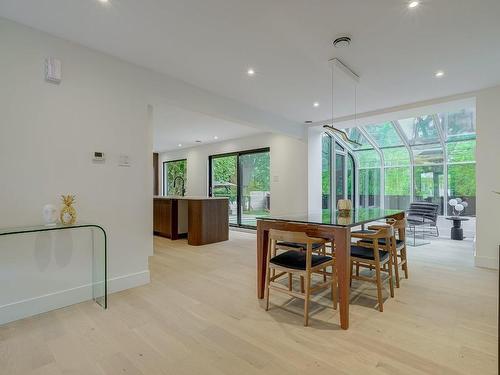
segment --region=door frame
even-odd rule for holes
[[[256,229],[256,226],[245,225],[241,223],[242,215],[242,200],[241,202],[242,194],[242,188],[241,184],[242,180],[240,165],[240,156],[245,155],[251,154],[258,153],[270,152],[270,147],[266,147],[262,148],[252,149],[241,151],[232,152],[217,154],[209,155],[208,160],[208,195],[212,197],[212,160],[221,157],[236,156],[236,172],[237,194],[236,198],[237,212],[237,223],[235,224],[230,223],[229,226],[250,229]]]

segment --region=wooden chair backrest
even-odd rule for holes
[[[306,233],[302,232],[296,232],[279,230],[271,229],[269,232],[269,239],[272,240],[279,241],[300,243],[313,245],[312,244],[316,243],[325,243],[326,241],[321,238],[310,237]]]

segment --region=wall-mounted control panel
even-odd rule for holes
[[[95,162],[104,162],[105,160],[105,154],[103,152],[99,152],[95,151],[97,152],[93,152],[93,156],[92,160]]]

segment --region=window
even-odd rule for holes
[[[323,134],[322,137],[322,210],[331,209],[331,166],[332,144],[332,138],[327,134]]]
[[[389,209],[407,209],[412,201],[425,201],[438,203],[440,215],[452,213],[448,203],[450,198],[460,198],[468,204],[462,214],[475,216],[475,159],[476,137],[475,108],[466,108],[454,112],[436,113],[346,129],[347,136],[359,144],[346,142],[335,134],[323,138],[322,180],[323,208],[329,208],[341,197],[347,197],[360,207],[383,207]]]
[[[428,166],[415,166],[414,170],[415,188],[415,201],[425,201],[439,204],[439,214],[443,216],[444,198],[444,180],[443,165],[432,165]]]
[[[163,163],[163,195],[168,196],[174,196],[183,195],[183,190],[187,185],[187,159],[183,159],[179,160],[168,161]]]
[[[269,148],[264,149],[253,150],[220,155],[213,155],[209,157],[209,191],[211,196],[220,197],[227,197],[229,200],[229,222],[231,226],[252,227],[256,227],[256,217],[268,216],[270,212],[270,161]]]
[[[433,115],[419,117],[399,120],[399,124],[409,144],[413,146],[414,145],[430,143],[439,143],[440,139],[437,127],[435,123]]]

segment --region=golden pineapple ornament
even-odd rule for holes
[[[77,217],[75,208],[71,205],[75,202],[75,196],[73,195],[62,195],[61,197],[63,204],[63,206],[60,213],[60,220],[62,224],[67,225],[71,225],[75,223],[76,221],[76,217]]]

